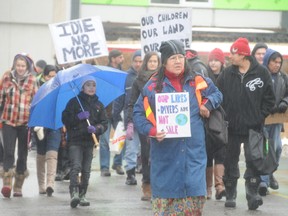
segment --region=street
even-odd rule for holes
[[[114,170],[111,170],[111,177],[100,177],[98,150],[96,156],[93,160],[90,183],[86,197],[92,203],[87,207],[78,207],[74,209],[69,208],[70,197],[68,193],[69,181],[55,182],[55,191],[52,197],[38,194],[38,189],[35,160],[36,152],[31,150],[28,157],[28,166],[30,174],[23,187],[23,198],[15,198],[7,199],[0,195],[0,216],[8,215],[11,216],[30,216],[34,215],[47,216],[55,215],[68,216],[94,215],[101,216],[147,216],[152,215],[151,206],[150,202],[145,202],[140,200],[141,194],[141,174],[137,174],[138,186],[129,186],[125,185],[126,176],[120,176],[116,174]],[[287,215],[288,207],[288,158],[282,158],[279,169],[275,174],[276,179],[279,181],[280,189],[276,191],[270,190],[270,195],[263,197],[264,204],[255,211],[248,211],[245,195],[244,180],[241,178],[238,183],[238,190],[237,205],[235,209],[228,209],[224,207],[224,203],[225,199],[218,201],[214,200],[215,191],[213,191],[213,199],[206,202],[203,215],[208,216],[232,216],[249,215],[274,216]],[[241,156],[240,167],[242,176],[244,168],[243,156]],[[0,184],[2,188],[2,179]]]

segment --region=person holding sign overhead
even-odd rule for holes
[[[138,99],[134,107],[133,114],[133,121],[139,133],[150,137],[151,169],[152,207],[154,215],[176,215],[181,214],[198,216],[202,215],[205,200],[206,190],[206,183],[205,178],[207,158],[205,147],[205,135],[203,118],[209,118],[210,111],[218,107],[222,101],[222,94],[209,78],[205,78],[197,74],[188,67],[185,57],[185,52],[183,43],[178,40],[169,40],[161,43],[160,49],[162,65],[157,74],[148,81]],[[158,115],[163,117],[158,120]]]

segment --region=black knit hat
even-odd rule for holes
[[[181,41],[177,40],[168,40],[170,41],[165,41],[161,43],[160,49],[161,57],[162,64],[166,63],[168,58],[173,55],[177,54],[181,54],[185,56],[184,44]]]
[[[265,43],[257,43],[254,47],[251,53],[252,56],[254,56],[257,50],[261,48],[265,48],[267,51],[268,47]]]

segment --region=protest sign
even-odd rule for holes
[[[166,138],[185,137],[191,137],[190,122],[190,114],[189,93],[187,92],[183,92],[179,93],[159,93],[155,95],[156,113],[156,122],[157,130],[166,132]]]
[[[189,48],[192,40],[192,29],[191,9],[187,8],[185,9],[177,9],[177,10],[161,12],[156,14],[147,15],[141,18],[141,47],[145,54],[146,53],[152,51],[159,52],[160,46],[162,41],[165,41],[174,39],[181,40],[184,44],[185,48]]]
[[[51,33],[55,48],[57,60],[59,64],[69,63],[108,55],[108,51],[103,26],[100,17],[90,17],[92,18],[87,18],[72,20],[66,22],[53,24],[49,24],[50,31]]]

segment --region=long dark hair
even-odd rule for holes
[[[150,58],[155,55],[157,56],[158,64],[158,69],[161,63],[160,57],[158,53],[153,51],[150,52],[147,52],[144,57],[142,65],[140,69],[140,71],[148,71],[148,69],[147,65]]]

